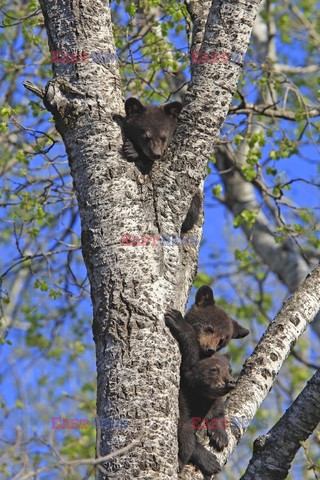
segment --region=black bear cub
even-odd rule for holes
[[[229,316],[223,309],[215,304],[213,293],[211,288],[205,285],[199,288],[196,294],[195,303],[189,310],[184,319],[193,327],[196,332],[202,355],[205,356],[211,355],[228,344],[231,339],[243,338],[249,334],[249,330],[243,327]]]
[[[125,136],[124,148],[124,153],[128,160],[134,162],[144,176],[148,174],[151,170],[155,160],[162,158],[176,129],[179,115],[182,109],[182,104],[176,101],[159,106],[145,106],[137,99],[133,97],[126,100],[125,105],[126,117],[121,119]],[[193,228],[193,227],[198,220],[202,203],[201,195],[198,191],[193,197],[186,217],[182,224],[181,230],[181,234],[184,234]]]
[[[175,130],[177,125],[177,120],[182,108],[182,104],[177,101],[160,106],[143,106],[138,99],[132,97],[126,100],[125,105],[126,116],[123,123],[126,140],[125,139],[124,149],[127,159],[133,161],[141,168],[147,171],[151,169],[154,161],[159,159],[163,156]]]
[[[205,480],[209,480],[212,475],[220,471],[220,466],[215,456],[200,443],[196,440],[196,430],[204,420],[210,440],[210,444],[218,450],[222,450],[228,443],[228,438],[225,429],[224,407],[222,398],[235,387],[235,381],[231,373],[228,355],[215,354],[206,358],[202,358],[201,352],[196,332],[177,310],[169,310],[165,316],[165,321],[179,344],[182,357],[181,364],[181,379],[179,397],[179,411],[180,415],[178,426],[179,458],[179,467],[181,471],[187,463],[192,463],[202,471]]]

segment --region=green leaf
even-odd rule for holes
[[[278,171],[278,170],[272,167],[267,167],[266,170],[267,174],[274,176],[277,175]]]
[[[239,134],[234,137],[234,141],[236,146],[240,146],[244,138],[242,135]]]
[[[27,164],[29,163],[23,150],[18,150],[18,151],[15,156],[18,161],[22,163]]]
[[[218,185],[213,186],[212,191],[213,195],[217,197],[219,197],[222,191],[222,187],[219,183]]]
[[[6,133],[8,129],[8,125],[6,123],[0,122],[0,129],[2,133]]]
[[[8,104],[7,106],[1,107],[0,108],[0,117],[4,118],[8,118],[12,115],[13,111],[11,107]]]
[[[243,210],[241,213],[234,218],[234,227],[238,228],[242,223],[246,223],[250,229],[252,228],[255,222],[257,217],[257,213],[252,211],[247,210]]]
[[[135,15],[137,8],[136,10],[136,6],[134,2],[131,2],[127,4],[125,8],[126,12],[132,17]]]
[[[203,285],[212,284],[213,279],[209,275],[204,272],[198,272],[196,277],[194,281],[194,287],[198,288]]]
[[[36,279],[34,283],[34,288],[37,289],[39,288],[41,291],[48,291],[48,285],[46,281],[41,281],[37,279]]]
[[[238,260],[242,261],[247,260],[249,253],[247,249],[241,251],[238,249],[237,248],[234,252],[234,256],[236,260]]]
[[[245,166],[247,165],[242,165],[241,168],[243,174],[246,180],[250,181],[254,180],[257,176],[257,173],[253,166],[251,167]]]
[[[49,293],[49,297],[53,299],[53,300],[57,299],[57,298],[62,296],[62,293],[56,290],[51,289]]]
[[[36,1],[38,0],[29,0],[29,3],[27,7],[28,11],[31,12],[35,11],[39,6],[38,2]]]

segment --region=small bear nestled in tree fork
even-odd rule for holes
[[[159,106],[145,106],[137,99],[133,97],[126,100],[125,105],[126,116],[122,121],[125,136],[124,151],[126,158],[130,161],[134,162],[144,176],[150,172],[155,161],[162,158],[169,144],[177,126],[178,118],[182,108],[182,104],[176,101]],[[202,201],[200,193],[198,191],[193,197],[186,217],[182,224],[181,230],[181,234],[187,233],[196,223],[199,217]]]
[[[128,160],[136,162],[140,169],[146,172],[150,171],[155,160],[159,160],[164,154],[166,149],[169,144],[177,125],[178,117],[182,108],[182,104],[177,101],[166,104],[162,106],[143,106],[138,99],[132,97],[126,100],[125,105],[126,116],[124,120],[124,132],[126,137],[124,147],[125,154]]]

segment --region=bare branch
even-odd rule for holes
[[[256,480],[262,478],[265,480],[284,480],[287,476],[293,459],[301,446],[301,442],[306,440],[316,427],[320,420],[320,371],[317,371],[309,381],[304,389],[283,416],[267,434],[256,439],[254,446],[253,455],[246,471],[240,480]]]
[[[293,346],[317,313],[320,307],[320,267],[317,267],[298,287],[291,297],[284,305],[274,320],[269,326],[252,354],[246,361],[237,383],[236,389],[230,394],[226,408],[226,418],[234,417],[247,420],[229,431],[229,445],[222,453],[217,455],[222,465],[225,463],[248,427],[248,420],[251,420],[271,388],[275,378]],[[320,408],[318,408],[318,415],[320,415]]]
[[[24,81],[22,82],[25,88],[33,93],[42,99],[45,97],[45,90],[44,88],[33,83],[29,81]]]
[[[64,466],[68,466],[91,465],[98,465],[123,454],[127,452],[137,445],[141,439],[143,431],[142,433],[135,439],[126,446],[121,448],[116,451],[104,456],[96,458],[91,458],[74,460],[70,461],[62,459],[62,461],[57,463],[52,464],[45,467],[39,468],[38,470],[29,472],[21,477],[20,473],[16,476],[15,476],[13,480],[28,480],[38,475],[44,471],[46,471]]]
[[[294,66],[281,64],[273,64],[272,68],[277,72],[279,73],[300,74],[298,75],[304,74],[308,74],[317,73],[319,70],[319,65],[298,66]]]
[[[295,112],[291,112],[287,110],[283,109],[279,109],[275,110],[270,108],[272,106],[264,105],[258,105],[251,103],[247,103],[245,108],[242,108],[242,106],[231,106],[229,110],[229,114],[246,114],[248,115],[254,113],[268,117],[287,119],[287,120],[296,121],[296,116]],[[308,111],[308,117],[310,118],[315,117],[320,115],[320,109],[314,109]]]

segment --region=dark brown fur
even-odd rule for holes
[[[212,475],[220,471],[220,466],[215,456],[196,440],[196,429],[192,429],[192,419],[205,419],[210,440],[210,444],[217,450],[221,450],[227,446],[228,438],[224,428],[224,406],[221,398],[235,387],[235,381],[232,376],[228,355],[215,354],[207,358],[202,358],[196,333],[192,327],[185,320],[179,311],[169,310],[165,316],[166,323],[179,344],[182,357],[181,366],[181,379],[179,397],[179,411],[180,415],[178,426],[179,458],[180,472],[187,463],[192,463],[201,470],[206,480],[210,479]],[[219,427],[213,428],[212,419],[217,419]]]
[[[123,123],[126,140],[125,141],[124,150],[128,160],[138,162],[138,166],[142,166],[146,169],[150,169],[154,161],[160,159],[163,155],[169,143],[176,128],[178,117],[183,105],[179,102],[173,102],[160,106],[143,106],[138,99],[131,97],[125,103],[126,116]]]
[[[202,203],[201,195],[198,191],[193,197],[186,217],[182,225],[181,230],[181,234],[185,234],[186,233],[193,228],[193,226],[197,223],[199,216]]]
[[[241,326],[234,320],[220,307],[216,306],[212,290],[209,286],[201,286],[197,292],[194,305],[190,308],[185,317],[185,319],[196,331],[201,351],[203,355],[211,355],[228,344],[231,339],[242,338],[249,334],[249,330]]]

